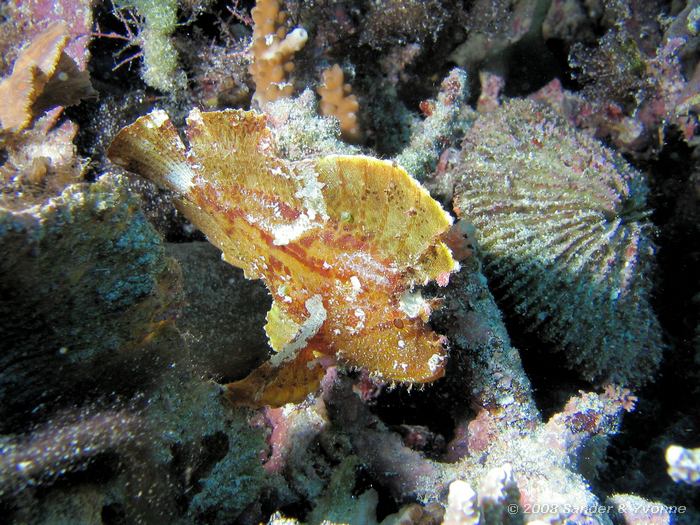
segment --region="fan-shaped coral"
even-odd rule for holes
[[[461,184],[456,191],[455,207],[458,214],[474,222],[485,261],[485,270],[503,303],[511,305],[514,313],[523,318],[527,329],[538,329],[543,336],[568,352],[571,365],[580,367],[588,379],[611,380],[629,384],[641,383],[652,374],[660,359],[662,344],[659,325],[649,301],[655,247],[649,236],[651,228],[646,203],[647,187],[643,175],[630,167],[622,157],[572,127],[550,111],[529,101],[514,100],[487,116],[478,119],[465,138],[460,169]]]
[[[204,113],[191,111],[186,132],[190,147],[187,151],[166,113],[155,111],[120,132],[109,150],[110,159],[176,192],[179,209],[223,251],[225,260],[243,269],[249,278],[262,278],[274,298],[265,329],[276,355],[248,378],[228,386],[234,400],[275,405],[301,400],[317,386],[323,372],[322,357],[335,355],[355,366],[365,367],[391,381],[428,382],[442,376],[444,351],[438,336],[423,323],[431,308],[411,288],[435,278],[443,284],[457,265],[439,238],[452,221],[427,192],[402,169],[391,163],[360,156],[333,156],[290,163],[277,157],[265,117],[252,112],[234,111]]]

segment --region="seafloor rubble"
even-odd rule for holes
[[[235,524],[655,525],[700,523],[700,328],[698,321],[700,3],[696,0],[257,0],[57,0],[11,0],[0,7],[0,522],[21,524]]]

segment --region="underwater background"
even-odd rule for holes
[[[0,9],[0,524],[207,524],[700,525],[700,212],[700,127],[700,2],[696,0],[8,0]]]

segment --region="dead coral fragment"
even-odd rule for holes
[[[79,70],[77,64],[63,52],[69,40],[66,23],[62,22],[53,24],[31,42],[27,48],[23,50],[14,65],[12,74],[0,83],[0,129],[13,132],[17,132],[29,126],[33,118],[53,107],[75,105],[82,99],[95,94],[91,86],[87,72]]]
[[[243,269],[249,278],[262,278],[273,296],[273,305],[267,317],[266,331],[276,355],[248,378],[228,386],[235,402],[277,405],[301,400],[317,387],[323,370],[321,361],[336,357],[354,366],[365,367],[390,381],[428,382],[442,376],[445,353],[438,336],[423,323],[429,307],[417,294],[411,294],[412,287],[440,277],[442,282],[457,267],[447,247],[438,239],[452,221],[428,193],[401,168],[384,161],[362,156],[333,156],[290,163],[277,158],[265,117],[255,113],[234,110],[206,113],[191,111],[186,132],[191,147],[186,149],[165,112],[155,111],[119,132],[108,153],[115,162],[176,192],[179,209],[223,252],[224,260]]]

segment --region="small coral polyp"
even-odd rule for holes
[[[408,308],[421,299],[412,288],[436,279],[443,284],[457,265],[440,236],[451,226],[451,218],[412,177],[395,164],[363,156],[334,156],[291,162],[276,157],[272,135],[262,114],[237,110],[203,113],[195,109],[188,116],[186,134],[190,146],[186,149],[168,116],[160,110],[141,118],[118,134],[108,153],[113,161],[175,192],[178,208],[222,251],[225,261],[244,270],[247,278],[263,280],[274,299],[265,328],[275,356],[245,379],[227,386],[233,402],[257,405],[277,405],[301,401],[319,385],[325,365],[338,359],[352,366],[363,367],[389,381],[425,383],[442,376],[446,352],[439,336],[430,330],[421,317],[428,308]]]

